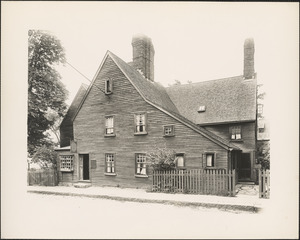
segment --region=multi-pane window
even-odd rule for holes
[[[135,132],[138,133],[145,133],[146,131],[146,114],[144,113],[142,114],[136,114],[135,117]]]
[[[146,175],[146,155],[144,154],[136,154],[136,174],[139,175]]]
[[[106,124],[105,128],[106,126],[105,130],[106,128],[105,133],[107,135],[113,135],[114,133],[114,117],[112,116],[108,116],[110,117],[106,117],[106,121],[105,126]]]
[[[108,173],[115,173],[115,159],[114,154],[105,154],[105,172]]]
[[[164,126],[164,136],[174,136],[174,126],[172,125],[168,126]]]
[[[215,162],[214,155],[213,153],[207,153],[206,156],[206,166],[209,167],[214,167],[215,166]]]
[[[258,114],[262,114],[263,112],[263,105],[262,104],[258,104]]]
[[[106,79],[105,82],[105,94],[111,94],[112,92],[112,80],[110,79]]]
[[[232,127],[231,128],[231,139],[240,139],[242,138],[241,131],[241,126],[234,126]]]
[[[176,154],[176,161],[175,159],[176,163],[176,167],[177,167],[181,168],[185,166],[184,157],[184,155],[182,154]]]
[[[60,171],[73,171],[73,155],[60,155]]]

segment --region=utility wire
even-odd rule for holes
[[[81,75],[91,83],[92,81],[83,74],[72,65],[68,62],[66,60],[66,63],[70,66]],[[105,92],[100,88],[96,85],[93,85],[96,87],[102,92],[105,94]]]

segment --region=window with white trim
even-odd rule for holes
[[[108,153],[106,154],[105,155],[105,172],[108,173],[115,173],[115,158],[114,154]]]
[[[106,79],[105,82],[105,94],[111,94],[112,92],[112,79]]]
[[[231,128],[231,132],[230,136],[231,134],[230,138],[233,140],[237,140],[242,139],[241,130],[241,126],[239,125],[237,126],[232,126]]]
[[[60,155],[60,171],[67,172],[69,172],[73,171],[73,157],[75,156],[71,155]]]
[[[146,154],[143,154],[139,153],[135,155],[136,161],[136,169],[135,174],[138,175],[145,175],[145,176],[147,175],[146,170]]]
[[[168,126],[164,126],[164,136],[174,136],[175,135],[174,130],[174,125],[170,125]]]
[[[207,153],[206,156],[206,167],[214,167],[215,165],[215,154],[213,153]]]
[[[146,130],[146,114],[144,113],[140,113],[142,114],[135,114],[135,133],[147,133]]]
[[[112,116],[107,116],[105,120],[105,135],[114,135],[114,117]]]

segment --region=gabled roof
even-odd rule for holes
[[[131,83],[136,89],[144,100],[153,106],[160,110],[164,112],[175,119],[176,119],[217,144],[222,147],[228,150],[234,149],[239,150],[239,148],[228,141],[199,126],[192,122],[187,119],[179,113],[175,105],[170,98],[165,88],[161,84],[147,80],[141,74],[128,64],[118,57],[109,51],[108,50],[95,76],[79,106],[76,113],[73,118],[74,120],[84,102],[92,87],[95,81],[95,80],[108,56],[112,58],[112,59],[116,64]]]
[[[110,52],[108,52],[110,57],[114,60],[116,64],[120,67],[123,72],[131,81],[143,97],[153,103],[171,112],[174,112],[179,113],[176,107],[172,101],[171,100],[164,87],[159,83],[148,80],[143,77],[142,74],[137,71],[131,66],[118,57],[114,54]]]
[[[252,121],[256,120],[256,79],[244,80],[242,75],[234,77],[208,81],[181,85],[177,85],[166,88],[168,94],[180,113],[182,115],[191,121],[197,124],[202,125],[217,124],[233,122]],[[205,106],[205,112],[198,112],[200,106]]]
[[[72,120],[76,114],[77,110],[81,103],[87,91],[89,85],[82,83],[72,102],[62,122],[62,124],[72,124]]]
[[[221,145],[226,148],[239,149],[239,148],[228,141],[224,139],[219,137],[211,132],[203,128],[198,126],[184,117],[180,115],[176,107],[172,101],[167,93],[165,88],[161,84],[154,82],[146,80],[143,76],[132,67],[121,59],[112,53],[110,51],[109,54],[116,63],[120,68],[121,70],[141,95],[146,101],[155,107],[161,110],[199,133],[209,139]]]

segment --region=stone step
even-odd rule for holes
[[[92,186],[91,182],[82,182],[80,181],[76,183],[75,182],[74,187],[79,188],[87,188]]]

